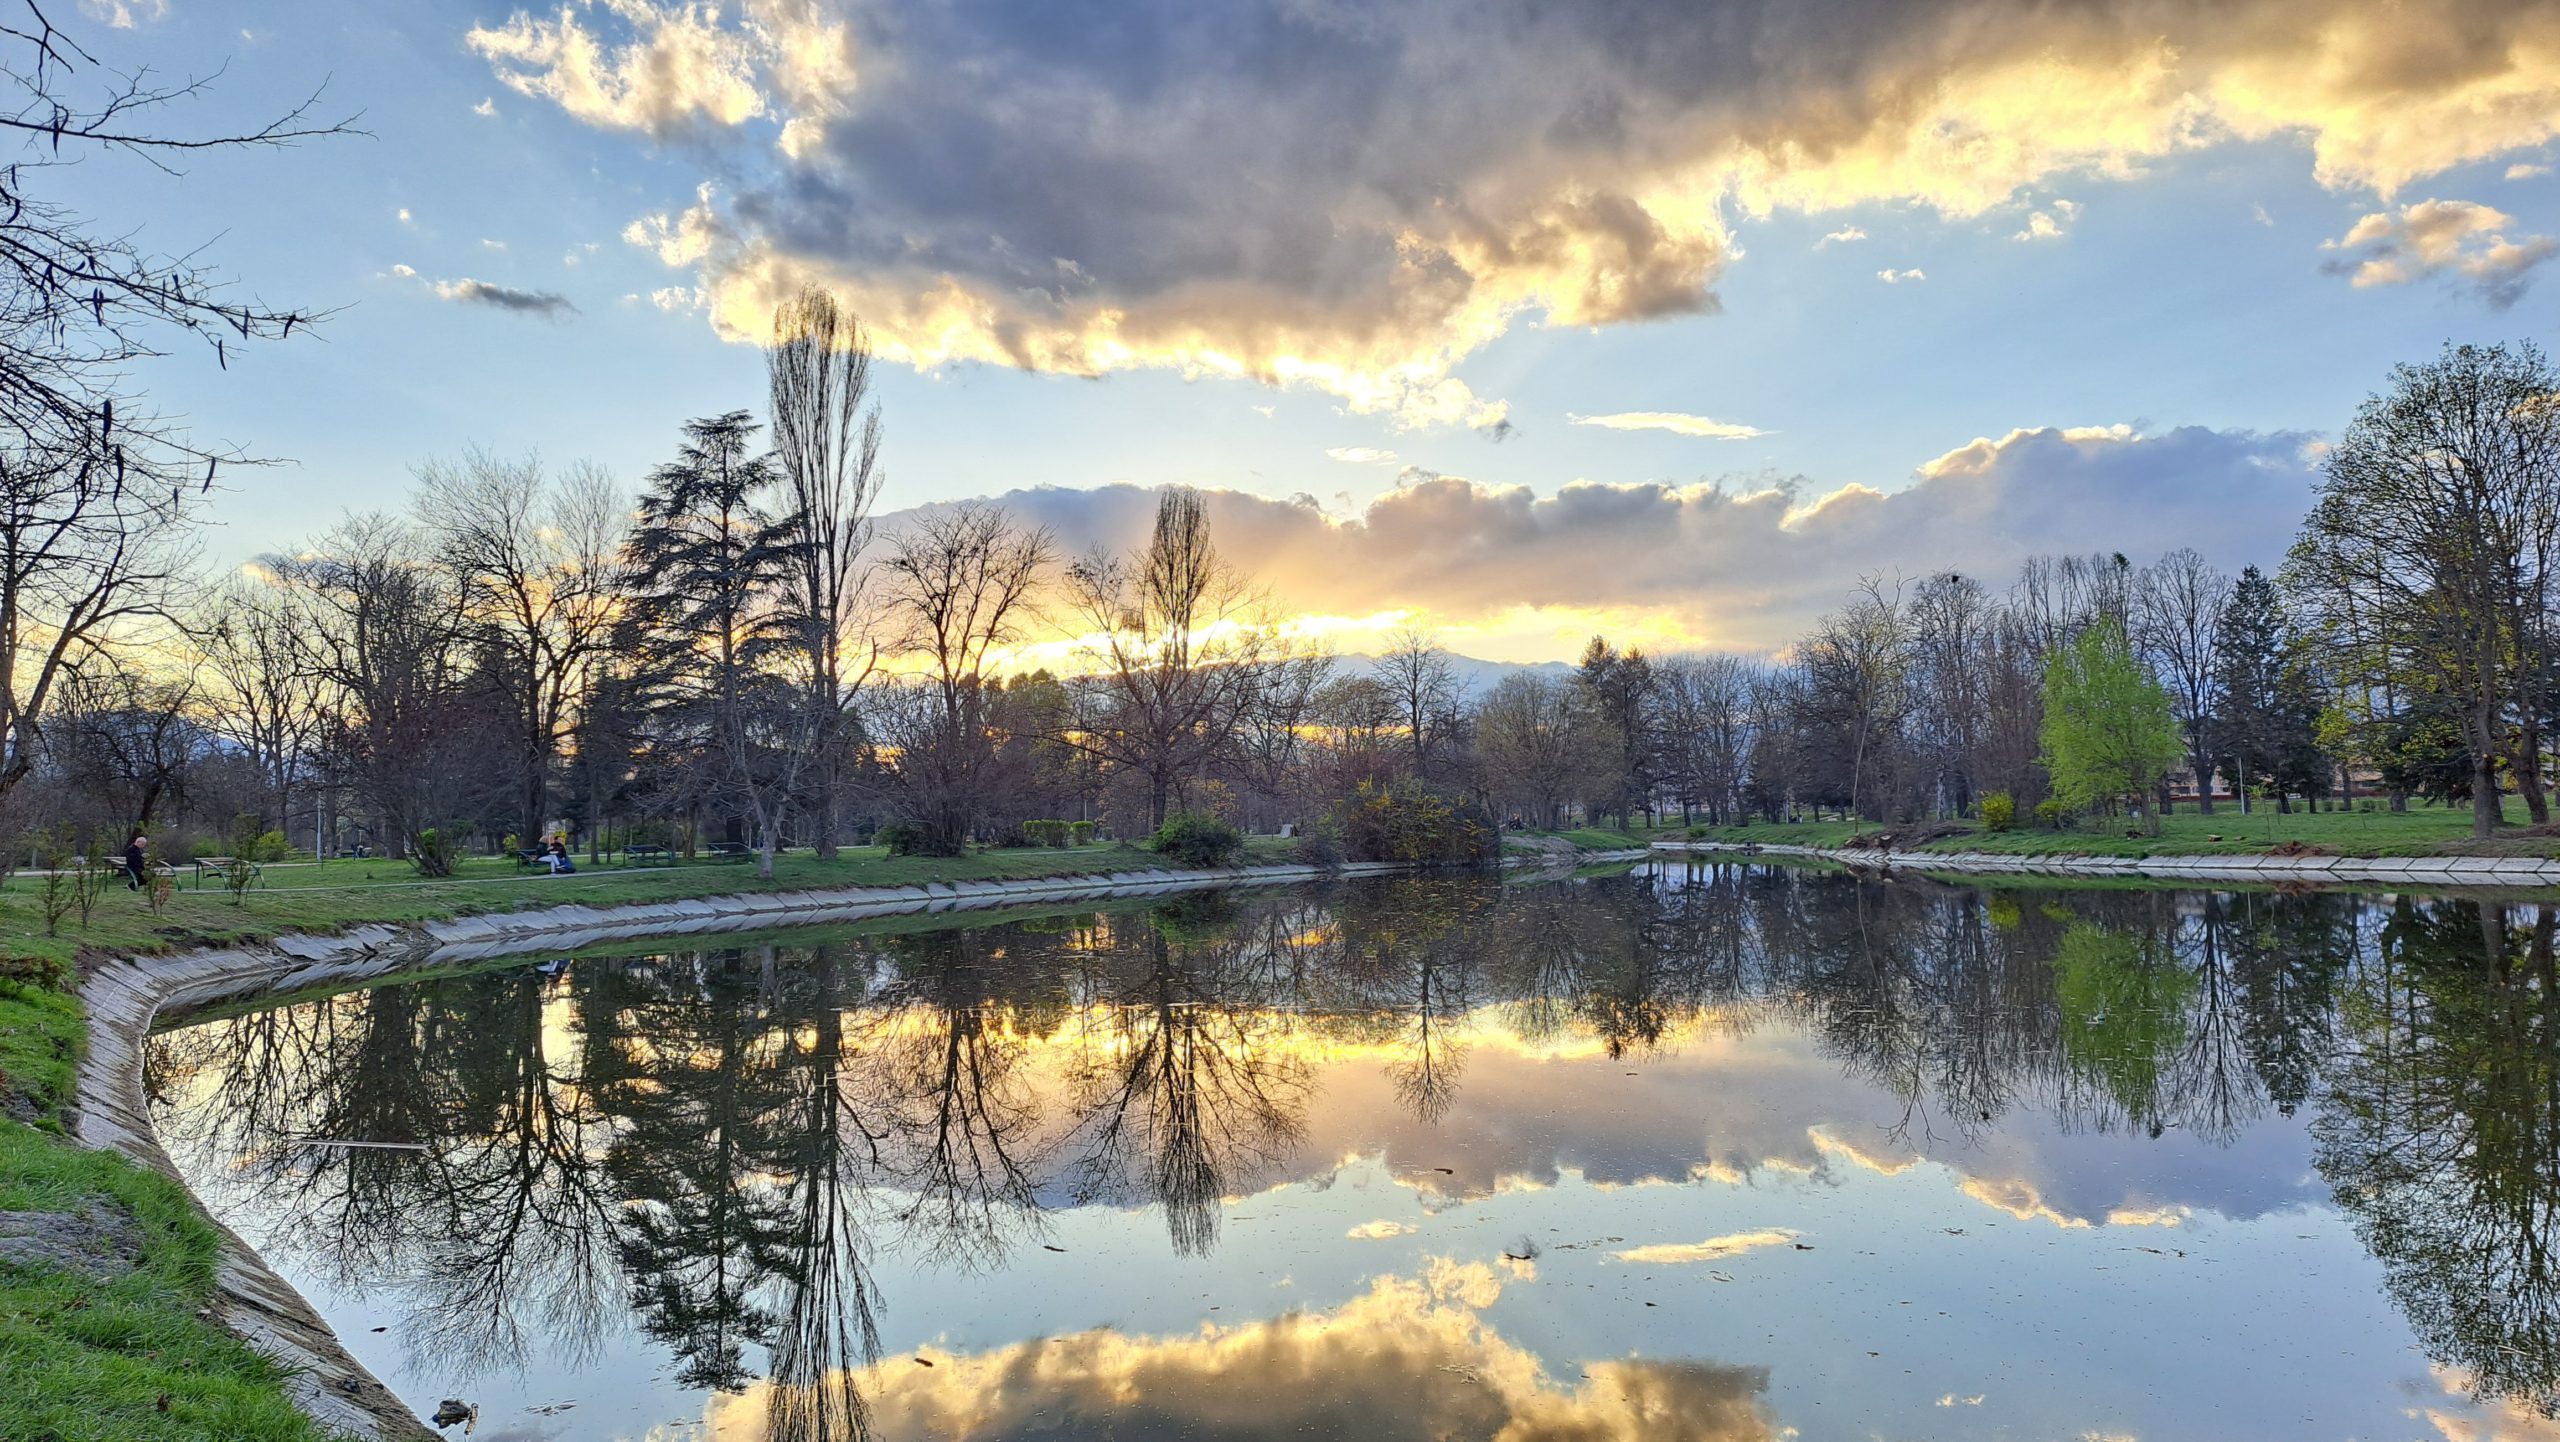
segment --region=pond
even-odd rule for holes
[[[1095,1438],[1596,1439],[2549,1439],[2560,1390],[2560,905],[2415,896],[1968,888],[1788,867],[1670,862],[1579,880],[1400,879],[919,925],[921,930],[675,941],[403,983],[172,1025],[147,1063],[161,1136],[199,1195],[311,1298],[358,1355],[424,1415],[449,1396],[478,1406],[475,1441]]]

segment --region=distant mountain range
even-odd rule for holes
[[[1526,672],[1562,678],[1570,677],[1575,669],[1570,663],[1558,661],[1524,663],[1495,661],[1453,654],[1450,658],[1452,670],[1462,690],[1469,696],[1481,696],[1509,675]],[[1336,658],[1336,674],[1347,676],[1366,672],[1376,665],[1377,657],[1364,653],[1345,653]]]

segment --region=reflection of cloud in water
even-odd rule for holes
[[[2521,1400],[2505,1399],[2482,1403],[2473,1400],[2474,1378],[2457,1367],[2431,1367],[2431,1380],[2450,1401],[2434,1398],[2423,1390],[2426,1384],[2412,1380],[2403,1386],[2418,1399],[2407,1415],[2424,1421],[2445,1442],[2560,1442],[2560,1419],[2541,1416]]]
[[[1617,1251],[1611,1254],[1619,1260],[1637,1263],[1675,1264],[1711,1260],[1733,1256],[1751,1250],[1790,1243],[1800,1234],[1792,1229],[1773,1228],[1728,1234],[1693,1243],[1671,1243],[1644,1245]]]
[[[869,1370],[862,1384],[873,1400],[873,1435],[885,1442],[978,1442],[1062,1435],[1107,1435],[1123,1439],[1276,1439],[1321,1436],[1379,1439],[1479,1438],[1499,1442],[1768,1442],[1783,1436],[1762,1405],[1765,1371],[1695,1362],[1613,1360],[1590,1363],[1572,1381],[1550,1376],[1536,1356],[1500,1336],[1480,1315],[1506,1284],[1490,1267],[1434,1258],[1422,1278],[1384,1277],[1341,1307],[1161,1338],[1091,1330],[967,1355],[929,1351],[930,1368],[901,1357]],[[714,1399],[708,1416],[719,1442],[761,1440],[771,1388],[761,1383],[739,1396]]]
[[[1378,1219],[1352,1227],[1346,1233],[1347,1238],[1357,1240],[1372,1240],[1392,1238],[1412,1234],[1418,1229],[1412,1224],[1385,1219]]]
[[[1569,1061],[1486,1048],[1472,1060],[1465,1089],[1436,1125],[1418,1122],[1396,1104],[1388,1084],[1365,1062],[1328,1067],[1310,1103],[1307,1155],[1328,1158],[1307,1180],[1329,1180],[1340,1160],[1382,1155],[1396,1182],[1416,1192],[1430,1210],[1577,1177],[1596,1185],[1709,1181],[1729,1185],[1836,1180],[1843,1166],[1891,1178],[1931,1161],[1951,1170],[1976,1198],[2014,1214],[2068,1225],[2163,1224],[2202,1210],[2240,1221],[2325,1200],[2300,1128],[2271,1120],[2228,1147],[2176,1129],[2156,1138],[2068,1130],[2033,1112],[2012,1112],[1998,1129],[1957,1137],[1897,1133],[1903,1105],[1867,1082],[1848,1076],[1808,1037],[1767,1030],[1744,1037],[1691,1034],[1676,1052],[1629,1064]]]

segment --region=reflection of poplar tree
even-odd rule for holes
[[[612,1071],[593,1081],[605,1106],[624,1122],[607,1154],[606,1170],[622,1200],[620,1256],[644,1331],[672,1348],[682,1385],[729,1390],[745,1385],[744,1345],[765,1340],[773,1320],[754,1300],[754,1290],[786,1254],[791,1230],[781,1200],[754,1181],[774,1151],[770,1125],[788,1084],[775,1065],[753,974],[730,952],[664,960],[668,984],[658,997],[636,1003],[623,1021]]]
[[[2105,928],[2075,921],[2064,934],[2053,955],[2063,1054],[2071,1077],[2096,1086],[2098,1104],[2093,1113],[2104,1130],[2111,1110],[2128,1124],[2158,1135],[2165,1121],[2164,1069],[2187,1035],[2187,1007],[2197,988],[2197,977],[2178,965],[2157,931]],[[2068,1107],[2086,1092],[2065,1098]]]
[[[806,1045],[795,1026],[783,1062],[793,1090],[785,1111],[781,1159],[788,1169],[789,1237],[780,1278],[784,1286],[779,1333],[773,1344],[772,1389],[766,1416],[768,1442],[855,1442],[870,1435],[869,1410],[857,1384],[857,1368],[877,1362],[881,1351],[874,1294],[857,1208],[861,1168],[872,1159],[870,1140],[845,1093],[843,1069],[846,1060],[838,948],[822,944],[812,949],[806,964]],[[850,1143],[849,1132],[863,1139],[859,1151]]]
[[[2513,1398],[2546,1415],[2560,1415],[2560,976],[2554,966],[2555,909],[2542,905],[2518,916],[2502,904],[2446,901],[2422,906],[2403,897],[2379,931],[2379,959],[2363,968],[2342,1008],[2352,1044],[2332,1073],[2316,1127],[2316,1163],[2385,1270],[2386,1284],[2433,1358],[2466,1372],[2478,1394]]]

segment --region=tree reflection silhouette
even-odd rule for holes
[[[2460,1369],[2478,1395],[2514,1398],[2548,1417],[2560,1411],[2560,1062],[2560,977],[2554,977],[2554,908],[2455,902],[2422,907],[2405,898],[2389,910],[2371,959],[2358,967],[2341,1012],[2351,1044],[2330,1075],[2316,1127],[2318,1165],[2385,1271],[2387,1286],[2436,1360]]]
[[[270,1236],[341,1286],[401,1299],[406,1344],[453,1376],[539,1359],[573,1366],[629,1314],[692,1388],[735,1389],[768,1374],[767,1433],[779,1442],[868,1437],[872,1416],[860,1385],[881,1351],[880,1255],[938,1269],[999,1269],[1063,1202],[1157,1207],[1177,1256],[1214,1250],[1226,1199],[1293,1173],[1322,1059],[1351,1050],[1384,1071],[1400,1110],[1424,1130],[1463,1126],[1468,1068],[1500,1030],[1533,1049],[1573,1045],[1639,1064],[1709,1034],[1785,1025],[1886,1100],[1877,1124],[1912,1152],[1949,1129],[1963,1142],[2038,1110],[2064,1130],[2229,1146],[2269,1113],[2312,1110],[2317,1162],[2431,1353],[2483,1390],[2552,1410],[2560,1390],[2560,1054],[2551,907],[2406,898],[1972,889],[1762,866],[1695,867],[1635,878],[1521,886],[1474,878],[1377,882],[860,939],[581,961],[556,983],[521,969],[395,985],[193,1025],[156,1040],[147,1075],[187,1105],[162,1113],[171,1140],[237,1167]],[[425,1142],[427,1151],[304,1148],[312,1138]]]

